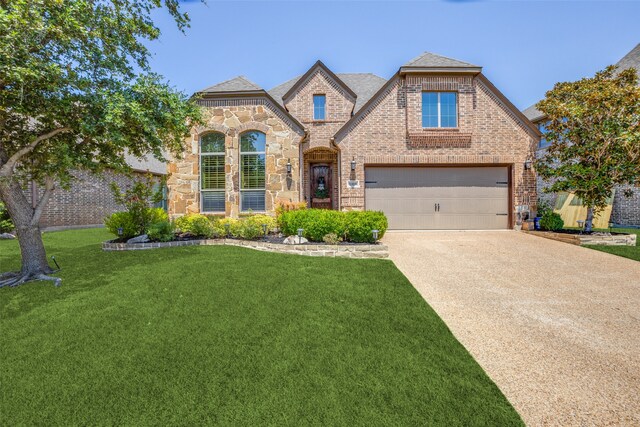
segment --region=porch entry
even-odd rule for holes
[[[332,166],[328,164],[310,164],[310,184],[311,208],[330,209],[332,208],[333,195],[332,186]]]

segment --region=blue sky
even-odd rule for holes
[[[155,14],[163,35],[149,46],[155,54],[151,65],[175,86],[189,93],[241,74],[267,89],[306,71],[319,58],[335,72],[371,72],[388,79],[404,63],[423,52],[428,51],[484,66],[483,73],[521,110],[536,102],[555,82],[579,79],[617,61],[640,42],[640,2],[550,1],[413,1],[409,2],[325,1],[208,1],[207,5],[191,1],[182,4],[193,20],[185,35],[178,32],[166,13]]]

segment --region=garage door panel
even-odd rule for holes
[[[508,168],[502,167],[366,167],[365,207],[370,210],[381,210],[388,216],[390,229],[499,229],[508,227]]]

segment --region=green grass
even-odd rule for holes
[[[30,283],[14,289],[0,289],[0,383],[0,425],[201,425],[205,424],[264,425],[521,425],[522,421],[503,395],[394,265],[386,260],[325,259],[259,252],[237,247],[187,247],[135,252],[102,252],[99,243],[109,237],[103,229],[45,233],[45,244],[62,266],[63,285],[57,289],[49,282]],[[0,241],[0,270],[16,269],[19,264],[17,242]]]
[[[632,259],[640,262],[640,246],[638,246],[640,243],[640,229],[633,229],[615,228],[611,231],[619,233],[633,233],[637,235],[636,246],[613,246],[591,245],[586,246],[586,247],[624,257]]]

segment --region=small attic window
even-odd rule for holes
[[[313,118],[315,120],[325,120],[326,114],[325,115],[326,96],[322,94],[313,95],[313,105],[314,109]]]

